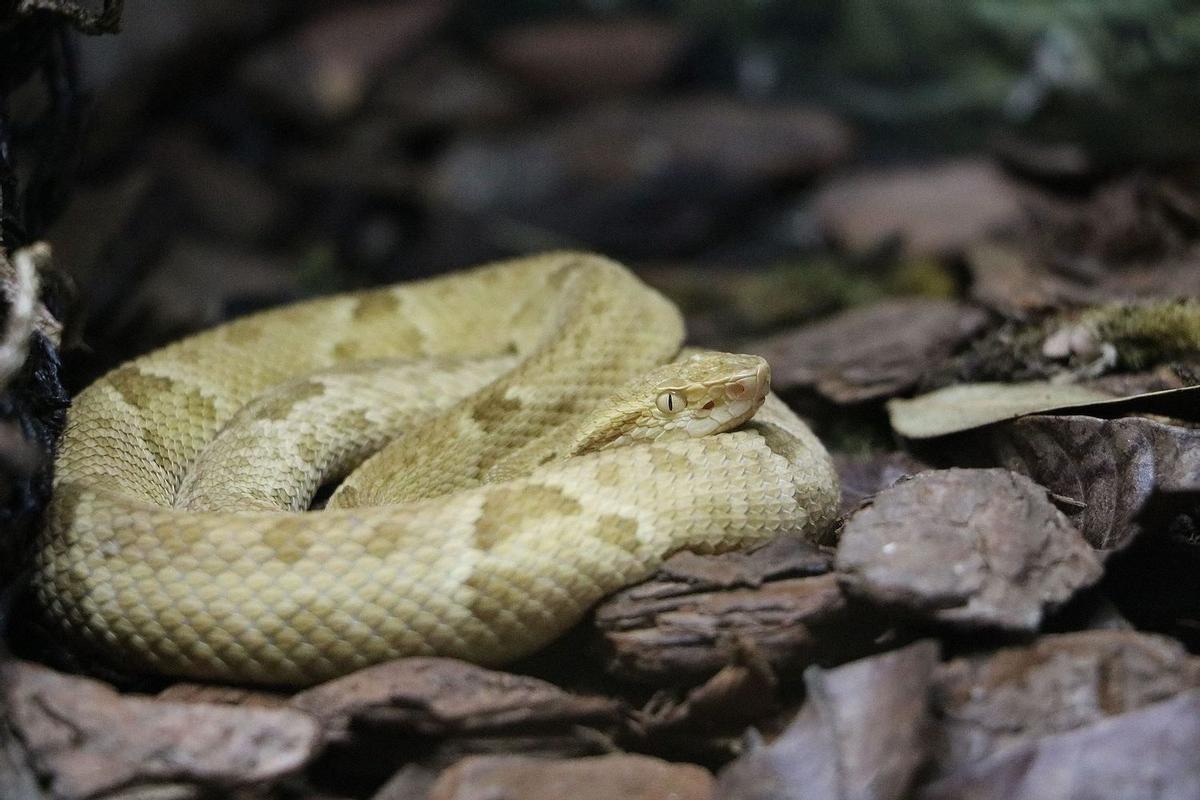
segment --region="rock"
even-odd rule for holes
[[[905,167],[862,173],[831,181],[819,190],[812,203],[823,227],[832,238],[852,251],[870,251],[892,237],[899,237],[908,256],[941,256],[961,253],[968,245],[995,230],[1013,226],[1021,220],[1022,211],[1017,192],[1011,182],[986,160],[969,158],[916,167]]]
[[[491,54],[496,63],[539,91],[556,97],[577,98],[641,90],[661,83],[682,52],[689,38],[683,30],[672,23],[636,18],[594,20],[572,19],[518,24],[499,33],[490,44]]]
[[[1047,496],[1046,490],[1025,477],[1002,469],[973,470],[953,469],[925,472],[878,494],[872,504],[856,512],[847,522],[839,544],[835,564],[842,587],[852,595],[932,621],[972,627],[991,627],[1019,631],[1037,631],[1045,612],[1066,602],[1075,592],[1096,582],[1103,572],[1097,556]]]
[[[199,703],[177,703],[136,696],[123,696],[98,681],[61,674],[31,662],[9,661],[0,666],[0,679],[8,720],[41,783],[58,799],[91,798],[120,790],[176,784],[211,791],[267,782],[297,772],[316,754],[320,741],[320,729],[311,716],[295,710],[237,707]]]
[[[835,800],[899,800],[905,797],[918,768],[926,760],[930,723],[927,693],[939,653],[936,643],[927,641],[828,670],[812,667],[804,674],[809,699],[795,720],[771,744],[752,750],[720,772],[718,794],[728,800],[785,800],[811,798]]]
[[[934,706],[941,720],[935,757],[939,774],[951,773],[1032,738],[1074,730],[1112,716],[1132,711],[1200,686],[1200,658],[1189,656],[1181,645],[1172,639],[1128,630],[1098,630],[1039,637],[1032,645],[953,659],[940,667],[935,679]]]
[[[243,87],[251,94],[265,99],[276,108],[302,120],[325,122],[341,119],[360,106],[371,84],[382,67],[407,55],[441,23],[449,11],[450,4],[441,0],[411,0],[404,3],[377,2],[334,9],[307,22],[286,38],[258,50],[241,65],[239,79]]]
[[[713,796],[713,778],[707,771],[697,765],[675,764],[644,756],[628,754],[614,754],[592,758],[549,760],[517,756],[474,757],[460,762],[442,774],[432,788],[427,800],[499,800],[506,798],[525,800],[610,800],[615,797],[633,800],[657,800],[669,797],[678,800],[710,800]]]
[[[1066,732],[1027,740],[921,788],[915,795],[918,800],[1043,800],[1048,797],[1057,800],[1192,800],[1200,795],[1200,772],[1197,768],[1197,754],[1200,750],[1200,689],[1193,689],[1167,700]]]
[[[610,650],[607,669],[620,677],[662,686],[702,681],[737,659],[747,647],[777,670],[797,670],[820,658],[823,662],[844,660],[870,650],[866,643],[876,632],[867,621],[855,619],[849,612],[836,580],[830,574],[812,575],[825,569],[828,562],[822,552],[787,536],[750,555],[732,553],[719,556],[699,556],[683,552],[671,558],[651,580],[618,592],[595,609],[595,623]],[[835,630],[838,636],[825,637],[821,633]]]
[[[745,345],[747,351],[761,354],[772,366],[772,389],[783,392],[809,387],[835,403],[848,404],[889,397],[914,387],[922,374],[940,363],[987,325],[987,315],[979,309],[951,301],[913,298],[888,300],[843,312],[831,318]],[[887,336],[879,336],[879,331],[887,331]]]

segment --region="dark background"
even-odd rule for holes
[[[1000,235],[1019,242],[1026,267],[1092,288],[1116,271],[1190,259],[1197,205],[1192,164],[1200,147],[1200,12],[1167,0],[1112,3],[958,0],[595,2],[465,2],[329,3],[136,0],[125,4],[118,35],[62,32],[75,7],[23,16],[5,33],[9,64],[5,119],[16,186],[7,192],[5,245],[48,237],[79,301],[71,330],[89,348],[69,363],[69,384],[77,388],[121,360],[189,331],[253,309],[305,296],[426,275],[499,257],[561,247],[594,249],[631,264],[686,307],[694,340],[719,346],[891,294],[964,297],[980,284],[976,243]],[[1016,305],[987,302],[1005,316],[1036,311],[1039,301]]]

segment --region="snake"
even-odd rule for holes
[[[679,549],[714,554],[784,535],[815,537],[837,518],[838,483],[829,456],[813,432],[769,390],[769,367],[760,357],[685,349],[680,310],[618,262],[586,252],[556,252],[501,261],[421,280],[321,297],[258,312],[187,337],[115,367],[74,398],[56,460],[52,495],[35,542],[32,586],[37,605],[56,639],[131,673],[298,688],[407,656],[444,656],[496,667],[532,655],[576,624],[605,596],[646,578]]]

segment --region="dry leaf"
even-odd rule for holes
[[[996,383],[965,384],[943,388],[911,399],[894,399],[886,403],[891,425],[900,435],[910,439],[921,439],[943,436],[1030,414],[1060,411],[1077,406],[1086,406],[1114,399],[1111,395],[1074,384],[1058,384],[1038,381],[1012,384]]]

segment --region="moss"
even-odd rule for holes
[[[1094,332],[1098,342],[1115,347],[1118,369],[1127,370],[1145,369],[1169,361],[1194,358],[1200,354],[1200,302],[1193,299],[1140,305],[1118,305],[1101,307],[1085,313],[1080,323]]]
[[[959,293],[958,282],[951,270],[944,261],[928,258],[901,261],[895,265],[887,281],[889,293],[943,299],[955,299]]]
[[[1136,372],[1168,364],[1184,383],[1196,363],[1200,363],[1200,300],[1182,300],[1135,304],[1115,304],[1053,315],[1040,322],[1026,325],[1007,324],[971,344],[966,351],[922,380],[921,387],[925,391],[960,382],[1037,380],[1072,374],[1079,378],[1095,379],[1106,373]]]

